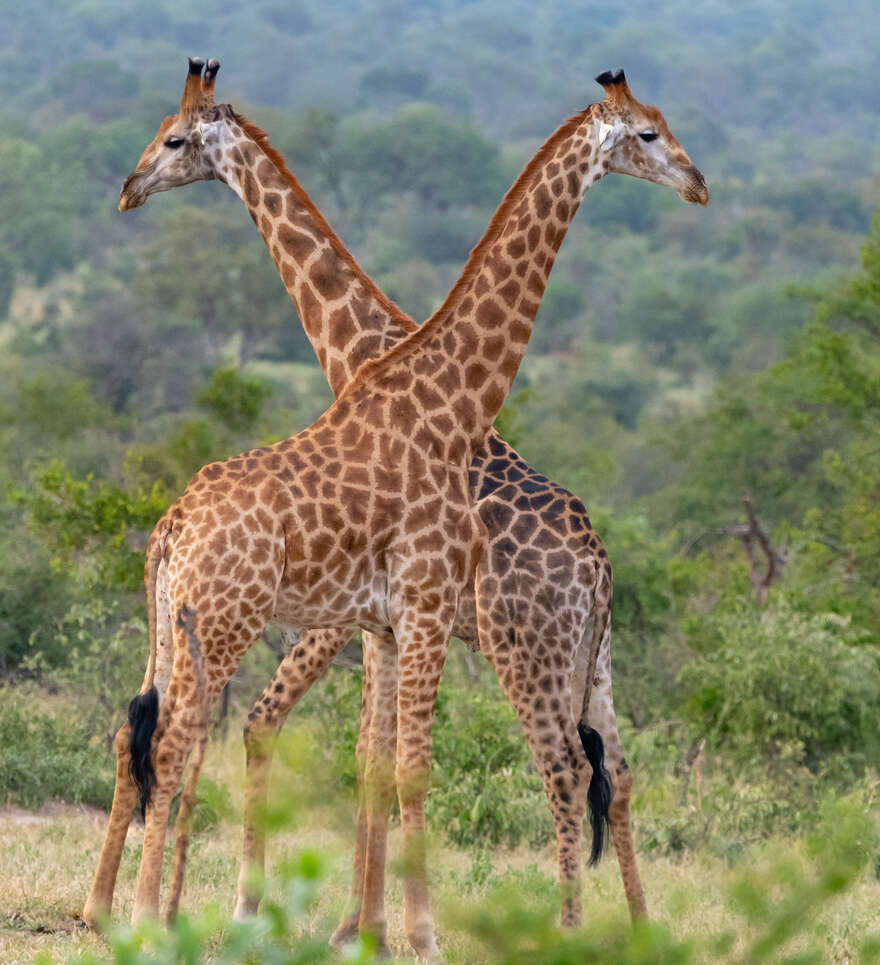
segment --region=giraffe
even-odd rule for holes
[[[604,75],[607,98],[603,105],[593,105],[574,117],[552,136],[507,195],[483,240],[472,253],[465,274],[440,311],[427,324],[402,341],[381,360],[366,362],[332,407],[313,427],[288,441],[203,470],[156,529],[148,551],[147,579],[154,644],[141,698],[157,703],[150,683],[156,682],[161,695],[169,694],[159,713],[157,759],[156,791],[149,811],[144,861],[138,887],[139,908],[153,909],[143,895],[152,888],[148,859],[157,834],[150,821],[164,803],[159,793],[167,790],[166,769],[176,781],[183,766],[183,754],[170,737],[181,743],[183,733],[173,728],[175,711],[186,702],[177,696],[191,688],[192,672],[187,670],[185,647],[178,644],[171,662],[169,634],[161,632],[180,596],[179,583],[193,594],[203,593],[208,613],[200,615],[200,633],[212,632],[204,651],[208,669],[208,700],[214,698],[218,680],[224,680],[257,625],[268,617],[304,628],[319,613],[334,617],[327,625],[341,627],[356,622],[376,631],[382,645],[394,650],[399,669],[398,711],[401,722],[395,775],[401,802],[406,848],[415,859],[415,873],[409,864],[407,882],[408,934],[416,950],[428,956],[434,953],[433,933],[427,908],[420,835],[422,824],[421,805],[430,753],[430,708],[445,650],[439,631],[438,609],[448,620],[454,620],[452,598],[460,594],[462,572],[475,565],[479,553],[476,518],[468,515],[462,477],[514,377],[553,258],[586,185],[611,169],[639,174],[676,187],[685,200],[706,202],[708,194],[701,176],[667,130],[658,111],[640,106],[630,95],[622,74]],[[230,490],[248,490],[246,510],[252,508],[255,498],[250,477],[241,475],[249,473],[274,494],[273,511],[258,519],[260,538],[277,538],[277,516],[282,516],[286,557],[283,572],[273,574],[280,583],[274,595],[264,587],[258,598],[267,597],[256,614],[249,605],[246,621],[238,620],[234,628],[240,639],[229,642],[227,609],[239,606],[236,589],[225,580],[217,591],[208,580],[185,582],[194,560],[216,569],[214,555],[230,552],[227,539],[216,534],[231,528],[244,541],[237,513],[228,506]],[[452,515],[446,512],[439,541],[430,513],[419,517],[419,535],[412,539],[413,514],[391,523],[386,515],[379,519],[392,533],[396,557],[406,561],[397,568],[388,565],[387,551],[380,561],[370,555],[369,535],[357,542],[357,551],[343,562],[332,548],[322,547],[317,563],[332,559],[334,572],[332,608],[326,605],[318,590],[329,592],[326,578],[322,579],[308,551],[315,548],[299,527],[308,519],[324,522],[325,512],[340,526],[350,521],[351,506],[340,507],[339,498],[354,496],[372,472],[371,488],[376,502],[375,479],[384,492],[394,481],[405,505],[432,502],[436,512],[453,502],[473,525],[467,532],[451,524]],[[272,183],[272,171],[259,159],[262,174],[258,182],[248,169],[247,146],[241,139],[246,135],[242,120],[229,109],[213,108],[209,114],[211,130],[199,130],[204,155],[210,155],[216,166],[202,177],[219,177],[238,188],[245,201],[255,204],[264,185],[269,210],[280,200],[269,198],[280,185]],[[173,152],[185,144],[172,118],[167,120],[123,190],[120,208],[135,206],[156,190],[162,190],[195,177],[173,158],[168,164],[161,147]],[[492,567],[478,574],[476,589],[478,635],[493,644],[498,666],[511,670],[511,680],[521,687],[527,683],[512,674],[517,661],[510,659],[511,641],[494,635],[490,610],[493,594],[501,599],[500,584],[510,581],[512,568],[508,545],[489,555]],[[576,753],[569,748],[571,763],[569,774],[554,776],[552,795],[562,805],[570,805],[580,785],[578,773],[588,770],[580,747]],[[356,556],[361,588],[365,575],[379,573],[393,581],[384,599],[373,584],[373,599],[367,592],[353,594],[350,587],[337,592],[341,576],[350,575],[352,555]],[[427,592],[423,576],[432,570],[432,559],[424,555],[446,541],[438,553],[445,563],[446,582],[431,587],[433,593],[428,614],[419,595]],[[369,844],[376,810],[371,804],[371,762],[368,755],[365,777],[367,809],[364,879],[369,880],[374,854]],[[316,470],[323,467],[333,476],[341,452],[359,462],[359,473],[349,478],[349,490]],[[559,665],[545,655],[536,679],[540,689],[552,692]],[[291,455],[307,457],[298,468],[313,478],[313,491],[307,495],[290,477]],[[322,250],[312,261],[323,268],[308,274],[310,284],[322,291],[328,285],[328,251]],[[124,777],[123,758],[126,742],[143,752],[143,735],[137,738],[137,707],[133,713],[132,735],[120,731],[120,772]],[[381,626],[375,611],[392,602],[397,626]],[[510,508],[497,501],[486,500],[480,515],[489,518]],[[290,565],[290,540],[286,526],[295,529],[298,568]],[[375,523],[376,506],[370,506],[360,517],[354,524]],[[524,586],[507,588],[507,600],[516,610],[516,596],[523,597]],[[344,274],[352,268],[330,248],[329,255],[336,254],[336,274]],[[512,258],[519,259],[515,269],[503,264],[501,241]],[[639,135],[645,144],[664,138],[660,146],[647,151],[635,142]],[[171,753],[163,757],[163,740],[173,754],[176,767],[165,768]],[[239,144],[226,142],[219,128],[228,127]],[[175,536],[173,556],[160,545]],[[197,101],[192,82],[188,79],[189,103]],[[582,724],[587,717],[587,699],[579,710]],[[451,577],[448,562],[451,552],[457,562]],[[610,568],[605,560],[603,566],[610,592]],[[506,489],[503,471],[495,489]],[[287,240],[301,243],[295,236],[304,232],[294,230]],[[285,235],[279,226],[278,239],[286,248]],[[398,630],[396,646],[387,629]],[[545,479],[537,488],[544,495],[548,488]],[[413,630],[415,619],[422,631],[421,639]],[[487,475],[500,470],[489,461]],[[577,534],[570,532],[568,543],[577,543]],[[528,289],[521,299],[512,289]],[[556,550],[564,549],[564,541],[556,538]],[[421,700],[420,713],[412,713],[416,701]],[[538,725],[546,726],[548,718],[538,716]],[[404,586],[407,578],[416,582],[417,587]],[[307,661],[306,653],[297,653],[298,661]],[[569,710],[568,731],[575,726]],[[596,650],[593,646],[590,660],[595,666]],[[497,288],[499,303],[489,294]],[[174,664],[169,685],[169,662]],[[415,470],[407,464],[416,457]],[[212,511],[205,510],[206,495]],[[176,717],[187,719],[182,709]],[[271,584],[267,567],[264,579]],[[595,146],[596,159],[589,162]],[[211,146],[220,140],[222,149]],[[223,485],[210,485],[222,478]],[[509,616],[501,624],[511,625]],[[413,486],[416,475],[422,482]],[[300,509],[301,500],[309,511]],[[407,468],[400,462],[406,456]],[[432,474],[433,486],[426,480]],[[591,679],[588,664],[586,679]]]

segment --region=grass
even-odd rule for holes
[[[103,812],[83,806],[51,804],[37,813],[8,808],[0,811],[0,963],[30,963],[38,952],[49,952],[60,962],[85,950],[103,953],[102,940],[79,929],[77,923],[101,846],[105,820]],[[760,913],[750,914],[747,894],[737,908],[731,898],[731,882],[736,879],[741,892],[746,868],[769,903],[785,901],[785,874],[809,874],[805,844],[781,839],[753,852],[734,869],[706,852],[678,859],[668,856],[642,857],[641,868],[651,913],[678,941],[692,938],[695,962],[756,962],[748,948],[762,928]],[[503,901],[517,902],[517,914],[539,913],[554,901],[555,861],[552,847],[477,852],[455,849],[435,839],[430,860],[441,945],[448,961],[475,963],[494,960],[463,923],[486,896],[502,891],[492,913],[502,917],[511,910]],[[327,871],[317,901],[301,925],[305,934],[328,937],[347,899],[349,884],[349,851],[352,841],[353,805],[346,791],[334,799],[325,786],[315,795],[295,773],[307,770],[308,760],[293,761],[293,770],[281,769],[275,789],[289,796],[301,819],[300,826],[274,834],[270,841],[270,894],[279,892],[278,864],[306,847],[321,855]],[[842,898],[824,902],[806,931],[784,945],[785,957],[819,947],[822,957],[803,960],[842,963],[876,960],[858,953],[864,937],[879,928],[880,882],[873,862]],[[191,849],[182,909],[194,912],[214,901],[226,913],[233,910],[241,838],[237,817],[232,815],[197,836]],[[590,928],[610,937],[630,927],[614,855],[585,875],[585,918]],[[205,773],[208,778],[230,788],[234,810],[240,811],[243,755],[236,736],[210,747]],[[130,914],[143,830],[137,823],[130,829],[118,882],[113,918],[123,922]],[[389,876],[388,907],[389,935],[394,953],[408,962],[403,923],[402,884],[396,872]],[[731,947],[721,950],[705,937],[731,932]],[[399,848],[399,831],[391,832],[391,855]]]

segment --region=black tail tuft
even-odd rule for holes
[[[140,806],[143,817],[149,801],[155,778],[155,774],[151,759],[151,741],[157,723],[159,704],[158,692],[154,686],[147,691],[135,697],[129,705],[128,718],[131,730],[130,743],[131,754],[129,768],[131,776],[140,792]]]
[[[613,785],[607,770],[604,766],[604,745],[600,734],[594,729],[579,722],[578,732],[588,761],[593,771],[587,794],[590,816],[590,821],[593,833],[591,852],[588,865],[592,867],[600,860],[605,848],[605,834],[606,826],[610,827],[609,810],[613,795]]]

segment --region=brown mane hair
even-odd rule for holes
[[[289,171],[281,154],[273,147],[267,134],[255,124],[230,108],[230,112],[236,121],[275,167],[297,196],[298,201],[306,208],[322,233],[326,236],[335,252],[369,288],[373,296],[388,313],[396,323],[409,332],[417,331],[419,326],[381,291],[366,272],[361,268],[311,200],[295,176]]]
[[[445,316],[449,314],[477,273],[481,260],[488,249],[497,239],[515,207],[522,198],[533,174],[542,166],[561,141],[572,134],[583,123],[593,104],[572,116],[553,132],[528,163],[504,196],[484,234],[471,251],[461,275],[433,315],[402,341],[393,346],[381,357],[364,362],[357,370],[340,397],[367,379],[378,375],[382,368],[393,364],[408,353],[415,351],[429,338]]]

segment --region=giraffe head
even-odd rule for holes
[[[655,107],[642,104],[631,95],[623,70],[603,72],[595,79],[606,91],[606,100],[594,106],[593,113],[600,158],[604,169],[646,179],[675,190],[684,201],[705,204],[709,202],[709,191],[702,173],[696,168],[681,145],[672,134],[660,111]]]
[[[217,60],[209,60],[203,74],[203,60],[189,57],[189,67],[179,111],[163,120],[154,139],[144,151],[135,169],[123,184],[118,205],[120,212],[143,205],[150,195],[199,180],[211,180],[223,176],[215,167],[216,154],[209,145],[217,140],[218,132],[232,114],[228,105],[214,105],[214,85],[220,65]]]

